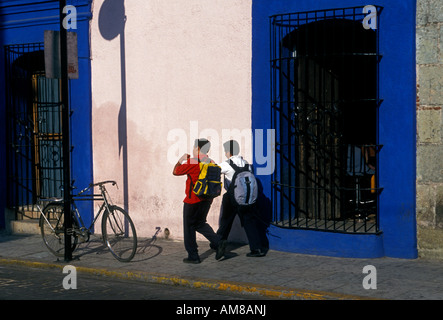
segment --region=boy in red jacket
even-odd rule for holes
[[[220,238],[206,221],[207,216],[212,203],[212,199],[201,199],[192,191],[194,184],[198,179],[200,172],[199,162],[209,159],[207,155],[211,144],[207,139],[196,139],[194,145],[192,159],[189,154],[184,154],[178,161],[173,170],[173,175],[178,176],[187,175],[186,186],[183,210],[184,244],[189,256],[183,260],[183,262],[196,264],[200,263],[200,259],[198,253],[196,238],[196,232],[198,232],[208,239],[212,248],[217,250],[216,259],[219,260],[224,254],[226,245],[226,241],[221,241]]]

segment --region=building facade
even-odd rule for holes
[[[239,140],[244,158],[253,163],[261,185],[260,212],[262,221],[268,225],[271,249],[304,253],[348,257],[384,257],[415,258],[420,255],[438,257],[442,254],[443,228],[440,219],[442,203],[442,115],[441,108],[443,7],[437,0],[381,0],[373,3],[357,0],[288,1],[214,0],[165,1],[79,0],[67,2],[76,8],[76,29],[68,30],[78,34],[79,78],[70,80],[72,164],[71,170],[75,186],[81,189],[93,181],[116,180],[120,188],[111,190],[114,200],[128,210],[141,237],[151,237],[158,227],[169,232],[169,238],[182,239],[182,204],[186,177],[172,176],[172,168],[182,153],[191,153],[194,138],[204,137],[211,141],[210,157],[219,162],[224,160],[222,142],[232,138]],[[53,116],[42,119],[57,98],[56,83],[44,79],[42,60],[44,30],[58,30],[58,2],[2,1],[0,9],[1,58],[6,67],[1,75],[1,124],[5,129],[0,136],[3,151],[0,160],[4,171],[0,183],[0,216],[6,209],[19,211],[46,193],[54,194],[59,177],[54,169],[62,166],[58,153],[59,135],[47,133],[59,125]],[[217,229],[221,200],[214,200],[207,222]],[[92,204],[83,204],[82,213],[89,222],[95,209]],[[243,230],[238,225],[231,235],[232,240],[245,241]],[[30,92],[22,89],[26,82]],[[47,124],[46,130],[36,123]],[[50,94],[39,88],[50,88]]]

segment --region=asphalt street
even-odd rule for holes
[[[257,299],[261,297],[253,297],[232,293],[203,289],[189,288],[185,287],[118,279],[97,275],[78,273],[72,273],[73,270],[49,269],[34,268],[11,265],[0,266],[0,300],[220,300]]]

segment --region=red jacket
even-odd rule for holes
[[[184,202],[190,204],[194,204],[203,201],[207,201],[206,199],[202,199],[197,196],[192,190],[195,183],[198,180],[200,172],[200,167],[197,158],[189,158],[186,162],[176,167],[174,174],[178,176],[183,175],[187,175],[188,177],[186,181],[186,187],[185,192],[186,196],[183,201]],[[208,158],[208,156],[200,153],[199,158],[200,162]],[[211,160],[212,164],[214,162]]]

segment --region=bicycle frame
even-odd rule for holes
[[[77,223],[79,231],[86,230],[88,234],[92,233],[92,229],[101,214],[112,205],[111,199],[104,185],[110,183],[114,185],[117,185],[115,181],[105,181],[94,184],[91,184],[76,195],[72,196],[72,201],[71,203],[72,207],[73,217]],[[103,201],[98,212],[94,217],[89,227],[86,227],[81,216],[75,201]],[[64,199],[58,198],[47,198],[45,199],[38,199],[42,202],[48,202],[48,204],[55,203],[62,203]],[[37,207],[41,214],[41,215],[52,229],[52,231],[56,231],[52,227],[39,204],[37,204]],[[84,194],[88,191],[92,189],[97,186],[98,186],[100,190],[100,194]],[[71,234],[76,231],[74,227],[72,230],[67,230],[68,234]]]
[[[80,229],[85,228],[88,233],[91,233],[93,227],[100,216],[105,210],[109,210],[109,208],[112,204],[111,199],[104,185],[110,183],[114,185],[117,185],[115,181],[103,181],[95,184],[91,184],[86,188],[81,191],[76,195],[72,197],[72,203],[74,210],[75,214],[73,215],[76,220]],[[104,201],[101,205],[99,210],[88,228],[85,226],[78,209],[74,201]],[[91,189],[98,186],[100,190],[100,194],[85,195],[83,194]]]
[[[69,236],[72,237],[71,249],[74,250],[78,243],[82,243],[89,242],[90,236],[93,232],[93,228],[100,216],[102,217],[101,226],[102,239],[104,244],[115,258],[122,262],[130,262],[136,253],[137,247],[137,241],[136,230],[134,224],[126,211],[120,207],[113,204],[111,198],[106,189],[105,184],[112,183],[115,187],[116,181],[104,181],[95,184],[91,184],[76,195],[72,196],[70,215],[72,215],[73,225],[68,230],[64,223],[64,219],[66,212],[63,213],[64,206],[62,199],[40,199],[38,207],[41,213],[40,224],[41,232],[44,243],[53,254],[57,256],[61,256],[66,244],[63,243],[63,237]],[[90,226],[86,227],[80,213],[76,203],[78,201],[102,201],[98,211],[93,218]],[[95,187],[99,187],[100,193],[88,192]],[[40,206],[42,200],[49,202],[42,210]]]

